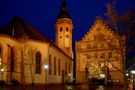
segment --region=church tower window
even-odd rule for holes
[[[36,74],[40,74],[41,72],[41,53],[40,52],[36,52]]]
[[[69,38],[69,35],[66,35],[66,38]]]
[[[67,26],[66,29],[67,33],[69,30]]]
[[[60,27],[60,32],[62,32],[62,27]]]

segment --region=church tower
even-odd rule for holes
[[[72,32],[73,26],[72,21],[69,14],[67,8],[66,3],[64,0],[61,6],[60,11],[60,12],[58,16],[56,21],[55,28],[56,32],[55,30],[56,40],[55,41],[58,46],[71,57],[73,58],[72,43]]]

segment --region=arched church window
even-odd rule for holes
[[[51,55],[49,55],[49,73],[51,76],[52,72],[52,62]]]
[[[60,77],[60,58],[58,61],[58,74]]]
[[[54,57],[54,75],[56,75],[56,57]]]
[[[67,62],[65,62],[65,73],[67,76]]]
[[[0,45],[0,67],[2,64],[2,56],[1,58],[2,54],[2,49]]]
[[[36,74],[40,74],[41,72],[41,53],[40,52],[36,52]]]
[[[11,58],[10,63],[11,63],[10,68],[11,72],[15,71],[14,70],[14,51],[13,47],[11,47],[10,56],[11,56],[10,60]]]
[[[60,27],[60,32],[62,32],[62,27]]]

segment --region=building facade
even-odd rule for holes
[[[56,23],[56,43],[53,42],[49,39],[40,33],[20,18],[16,16],[9,23],[9,24],[2,28],[0,28],[0,80],[4,80],[6,83],[10,83],[12,80],[16,80],[20,82],[22,84],[33,84],[31,83],[38,84],[55,84],[71,82],[73,81],[73,63],[72,40],[72,27],[73,27],[71,19],[69,18],[67,13],[63,13],[62,8],[67,8],[65,2],[63,2],[61,8],[61,12],[58,16]],[[63,31],[60,30],[61,26]],[[68,37],[63,39],[64,36]],[[62,36],[62,40],[61,37],[61,35]]]
[[[123,72],[124,65],[123,62],[124,59],[121,53],[121,48],[119,40],[119,36],[109,28],[106,24],[101,18],[97,18],[92,26],[89,30],[80,41],[76,41],[75,45],[76,49],[76,82],[81,83],[81,82],[85,82],[88,78],[93,78],[104,79],[105,84],[109,83],[118,84],[123,84],[124,77],[122,72]],[[123,51],[125,47],[123,45]]]

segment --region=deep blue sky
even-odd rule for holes
[[[13,16],[19,16],[25,21],[31,25],[45,35],[54,41],[55,35],[55,28],[54,28],[57,16],[60,11],[60,7],[63,0],[0,0],[0,27],[5,25],[11,20]],[[103,16],[105,12],[106,8],[105,6],[107,2],[111,2],[115,1],[116,3],[117,8],[120,13],[125,11],[129,8],[134,8],[135,11],[135,9],[134,4],[135,6],[135,0],[66,0],[68,8],[68,10],[72,19],[74,25],[73,34],[73,42],[77,40],[80,40],[86,33],[93,23],[97,15],[98,16]]]

